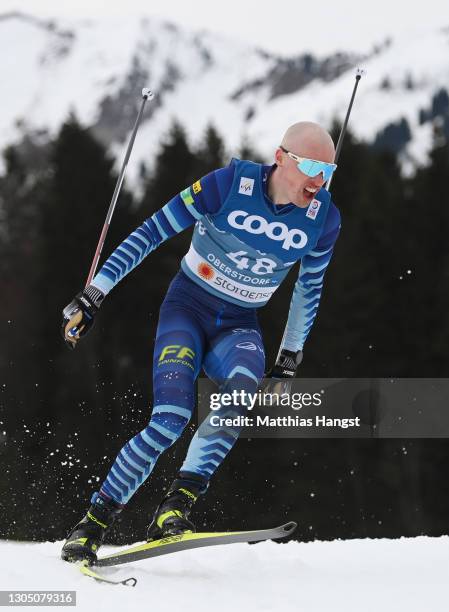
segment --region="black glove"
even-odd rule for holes
[[[266,375],[267,378],[294,378],[297,372],[297,368],[300,364],[303,358],[303,354],[302,350],[295,352],[284,349],[282,349],[278,358],[274,366]]]
[[[76,295],[73,301],[68,304],[63,310],[63,319],[61,329],[62,336],[68,348],[74,349],[79,339],[87,333],[94,323],[94,318],[105,296],[100,290],[90,284],[86,289]]]
[[[296,352],[282,349],[274,366],[265,374],[265,378],[271,379],[267,383],[263,390],[266,393],[290,394],[291,390],[292,384],[292,379],[296,376],[297,368],[301,362],[303,357],[303,353],[301,350]]]

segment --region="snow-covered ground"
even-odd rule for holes
[[[81,574],[77,568],[58,559],[61,543],[32,543],[0,542],[0,590],[75,590],[77,594],[77,610],[83,610],[176,612],[283,611],[330,612],[446,612],[448,608],[449,556],[449,537],[437,538],[422,537],[394,540],[362,540],[277,544],[269,541],[255,545],[239,544],[183,552],[112,568],[102,568],[102,573],[116,579],[134,576],[139,580],[135,588],[99,583]],[[112,551],[113,547],[104,547],[101,552]]]
[[[0,8],[0,81],[3,85],[0,119],[0,150],[20,138],[26,129],[47,130],[53,137],[72,110],[85,125],[95,125],[100,118],[102,105],[107,98],[118,99],[120,92],[135,90],[135,109],[139,104],[141,87],[148,86],[155,92],[155,99],[146,109],[127,174],[127,184],[137,186],[140,161],[151,167],[154,162],[154,155],[175,118],[185,126],[191,143],[199,144],[208,123],[213,123],[224,137],[229,152],[235,155],[244,139],[248,139],[270,163],[276,145],[288,125],[299,120],[318,121],[328,128],[334,118],[344,119],[354,82],[355,66],[329,82],[317,78],[301,89],[273,98],[269,74],[278,64],[275,55],[260,52],[248,42],[204,32],[200,33],[153,18],[142,20],[135,17],[124,20],[105,16],[102,20],[60,19],[52,24],[21,13],[2,17]],[[424,21],[419,28],[398,34],[362,62],[367,72],[360,85],[350,125],[357,136],[370,141],[389,123],[407,119],[413,137],[407,148],[409,164],[424,163],[431,144],[430,124],[420,126],[419,110],[428,110],[433,95],[442,87],[447,88],[449,70],[448,55],[449,29],[432,27]],[[109,143],[112,151],[121,163],[127,144],[126,133],[120,139],[110,125]],[[129,117],[121,129],[131,131],[135,114],[129,110]]]

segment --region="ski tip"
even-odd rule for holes
[[[286,537],[290,535],[295,531],[297,527],[297,523],[293,521],[291,521],[281,526],[281,527],[285,533],[281,536],[279,537]]]

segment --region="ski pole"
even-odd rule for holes
[[[344,122],[340,132],[337,144],[335,156],[334,163],[337,163],[339,157],[347,127],[349,119],[358,86],[360,80],[362,76],[366,74],[365,70],[357,67],[356,71],[355,82],[350,101]],[[278,352],[277,361],[281,355],[283,343],[287,332],[287,327],[286,325],[280,347]],[[325,186],[326,190],[329,191],[330,186],[332,178],[332,175]]]
[[[356,72],[355,81],[354,87],[344,122],[340,132],[337,144],[334,163],[337,163],[339,157],[347,127],[354,100],[360,79],[367,72],[361,68],[357,68]],[[332,175],[326,185],[326,190],[329,191],[330,186],[332,179]]]
[[[87,280],[86,287],[90,284],[93,277],[94,277],[100,256],[115,208],[123,182],[126,169],[143,112],[146,101],[152,99],[155,95],[147,88],[142,88],[142,103],[134,125],[133,129],[119,176],[117,180],[111,202],[107,213],[106,218],[95,253]]]

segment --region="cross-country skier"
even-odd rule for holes
[[[302,349],[318,309],[325,271],[329,263],[340,226],[340,215],[323,186],[335,169],[335,148],[330,135],[316,123],[300,122],[289,127],[275,153],[275,162],[271,167],[234,158],[229,166],[213,171],[174,197],[133,232],[112,254],[89,285],[64,309],[62,331],[65,341],[73,348],[89,329],[105,297],[118,282],[164,241],[195,223],[192,242],[161,306],[153,359],[153,408],[149,424],[122,447],[99,490],[93,493],[88,514],[70,531],[62,550],[62,558],[69,561],[83,559],[94,560],[107,530],[132,496],[151,473],[160,455],[178,439],[191,418],[195,403],[195,381],[201,369],[223,389],[255,392],[264,373],[264,349],[256,310],[266,304],[296,261],[302,260],[291,302],[286,329],[272,375],[275,379],[293,377],[302,357]],[[188,515],[194,503],[206,490],[211,477],[234,445],[239,433],[238,427],[212,427],[207,417],[192,439],[184,463],[153,516],[147,535],[148,540],[196,530]],[[236,416],[242,407],[236,405],[226,410],[226,416]]]

